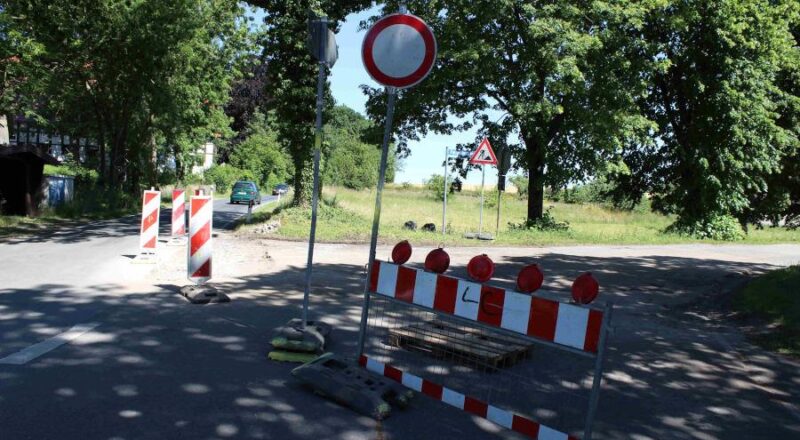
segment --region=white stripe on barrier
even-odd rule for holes
[[[437,274],[423,271],[417,271],[414,290],[413,303],[422,306],[429,308],[433,308],[435,293],[435,289],[437,281]]]
[[[497,424],[506,428],[511,429],[513,421],[513,413],[496,407],[488,404],[487,415],[487,419]]]
[[[172,211],[171,236],[176,237],[185,235],[185,193],[182,189],[173,191],[172,206]]]
[[[396,286],[397,280],[398,266],[390,263],[382,263],[380,267],[377,288],[377,293],[391,297],[395,297]]]
[[[464,409],[465,395],[452,390],[448,388],[443,388],[442,397],[442,401],[446,403],[459,409]]]
[[[585,340],[589,314],[589,310],[566,303],[562,303],[559,307],[554,342],[583,350]]]
[[[402,377],[402,384],[407,387],[413,390],[420,392],[422,391],[422,385],[423,381],[420,377],[407,373],[403,372]]]
[[[368,359],[367,362],[366,366],[367,370],[376,373],[380,375],[384,375],[384,364],[379,362],[372,359]]]
[[[531,304],[531,296],[510,291],[506,291],[503,306],[503,311],[501,327],[506,329],[525,334],[527,334],[528,325],[529,321]]]
[[[540,425],[539,430],[538,436],[538,440],[568,440],[568,435],[564,433],[555,430],[544,425]]]
[[[465,280],[459,279],[458,284],[454,314],[471,320],[477,320],[479,308],[481,300],[481,285],[477,283]]]

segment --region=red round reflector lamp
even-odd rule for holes
[[[396,264],[401,265],[405,263],[409,260],[412,253],[412,247],[407,240],[403,240],[395,245],[392,251],[391,255],[392,261]]]
[[[518,290],[524,293],[531,293],[539,289],[543,283],[543,274],[538,265],[536,264],[532,264],[526,266],[520,270],[516,281]]]
[[[587,271],[576,278],[572,285],[572,296],[575,302],[579,304],[588,304],[595,300],[599,292],[599,285],[595,278]]]
[[[493,275],[495,268],[493,261],[485,254],[481,254],[472,258],[468,264],[467,269],[469,277],[475,281],[482,283],[487,282]]]
[[[449,254],[441,248],[438,248],[431,251],[426,257],[424,266],[426,270],[437,273],[443,273],[449,268],[450,260]]]

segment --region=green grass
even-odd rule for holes
[[[552,231],[512,230],[507,223],[522,223],[526,216],[527,202],[511,194],[505,194],[502,201],[499,238],[491,244],[526,246],[584,244],[651,244],[696,243],[702,241],[675,234],[666,234],[662,232],[675,218],[650,212],[646,207],[631,211],[619,211],[595,204],[574,204],[546,202],[546,208],[552,207],[551,214],[559,221],[566,221],[570,223],[568,231]],[[477,241],[463,238],[463,233],[478,230],[480,198],[477,193],[460,193],[448,198],[448,234],[406,231],[402,225],[412,219],[421,227],[424,223],[434,223],[440,232],[442,217],[442,204],[420,188],[407,188],[390,186],[384,192],[380,236],[381,242],[392,243],[406,238],[415,244],[475,245]],[[356,191],[334,187],[325,187],[325,199],[329,201],[321,207],[317,235],[318,240],[332,242],[364,242],[369,241],[376,191]],[[287,208],[284,201],[277,211],[261,211],[255,220],[280,220],[281,227],[275,236],[287,239],[307,239],[310,225],[310,209]],[[762,230],[752,229],[744,243],[756,244],[800,242],[800,231],[791,231],[781,228],[767,228]],[[496,222],[496,206],[484,208],[484,231],[494,233]]]
[[[736,297],[734,301],[734,307],[745,313],[768,321],[769,332],[756,336],[753,341],[773,351],[800,357],[800,266],[794,266],[788,268],[772,271],[750,282]]]

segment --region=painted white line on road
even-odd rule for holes
[[[60,334],[39,343],[35,344],[20,351],[4,358],[0,359],[0,364],[22,365],[78,338],[82,335],[90,331],[99,325],[99,323],[87,323],[85,324],[79,324]]]

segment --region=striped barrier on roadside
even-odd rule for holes
[[[369,285],[370,292],[444,313],[467,319],[575,349],[592,353],[597,353],[603,317],[603,312],[589,307],[560,302],[422,270],[375,260]]]
[[[211,196],[193,196],[190,201],[190,238],[188,242],[188,279],[198,284],[202,284],[208,281],[212,275],[212,233],[213,201]]]
[[[185,227],[185,190],[179,189],[174,189],[172,195],[172,221],[171,234],[173,238],[185,236],[186,232]]]
[[[456,391],[388,365],[362,355],[359,359],[359,364],[367,370],[396,381],[404,386],[462,410],[486,419],[505,428],[510,429],[533,439],[542,440],[577,440],[576,438],[541,424],[528,418],[494,406]]]
[[[155,254],[158,238],[161,195],[160,191],[146,190],[143,194],[143,204],[140,229],[140,253],[145,254]]]

